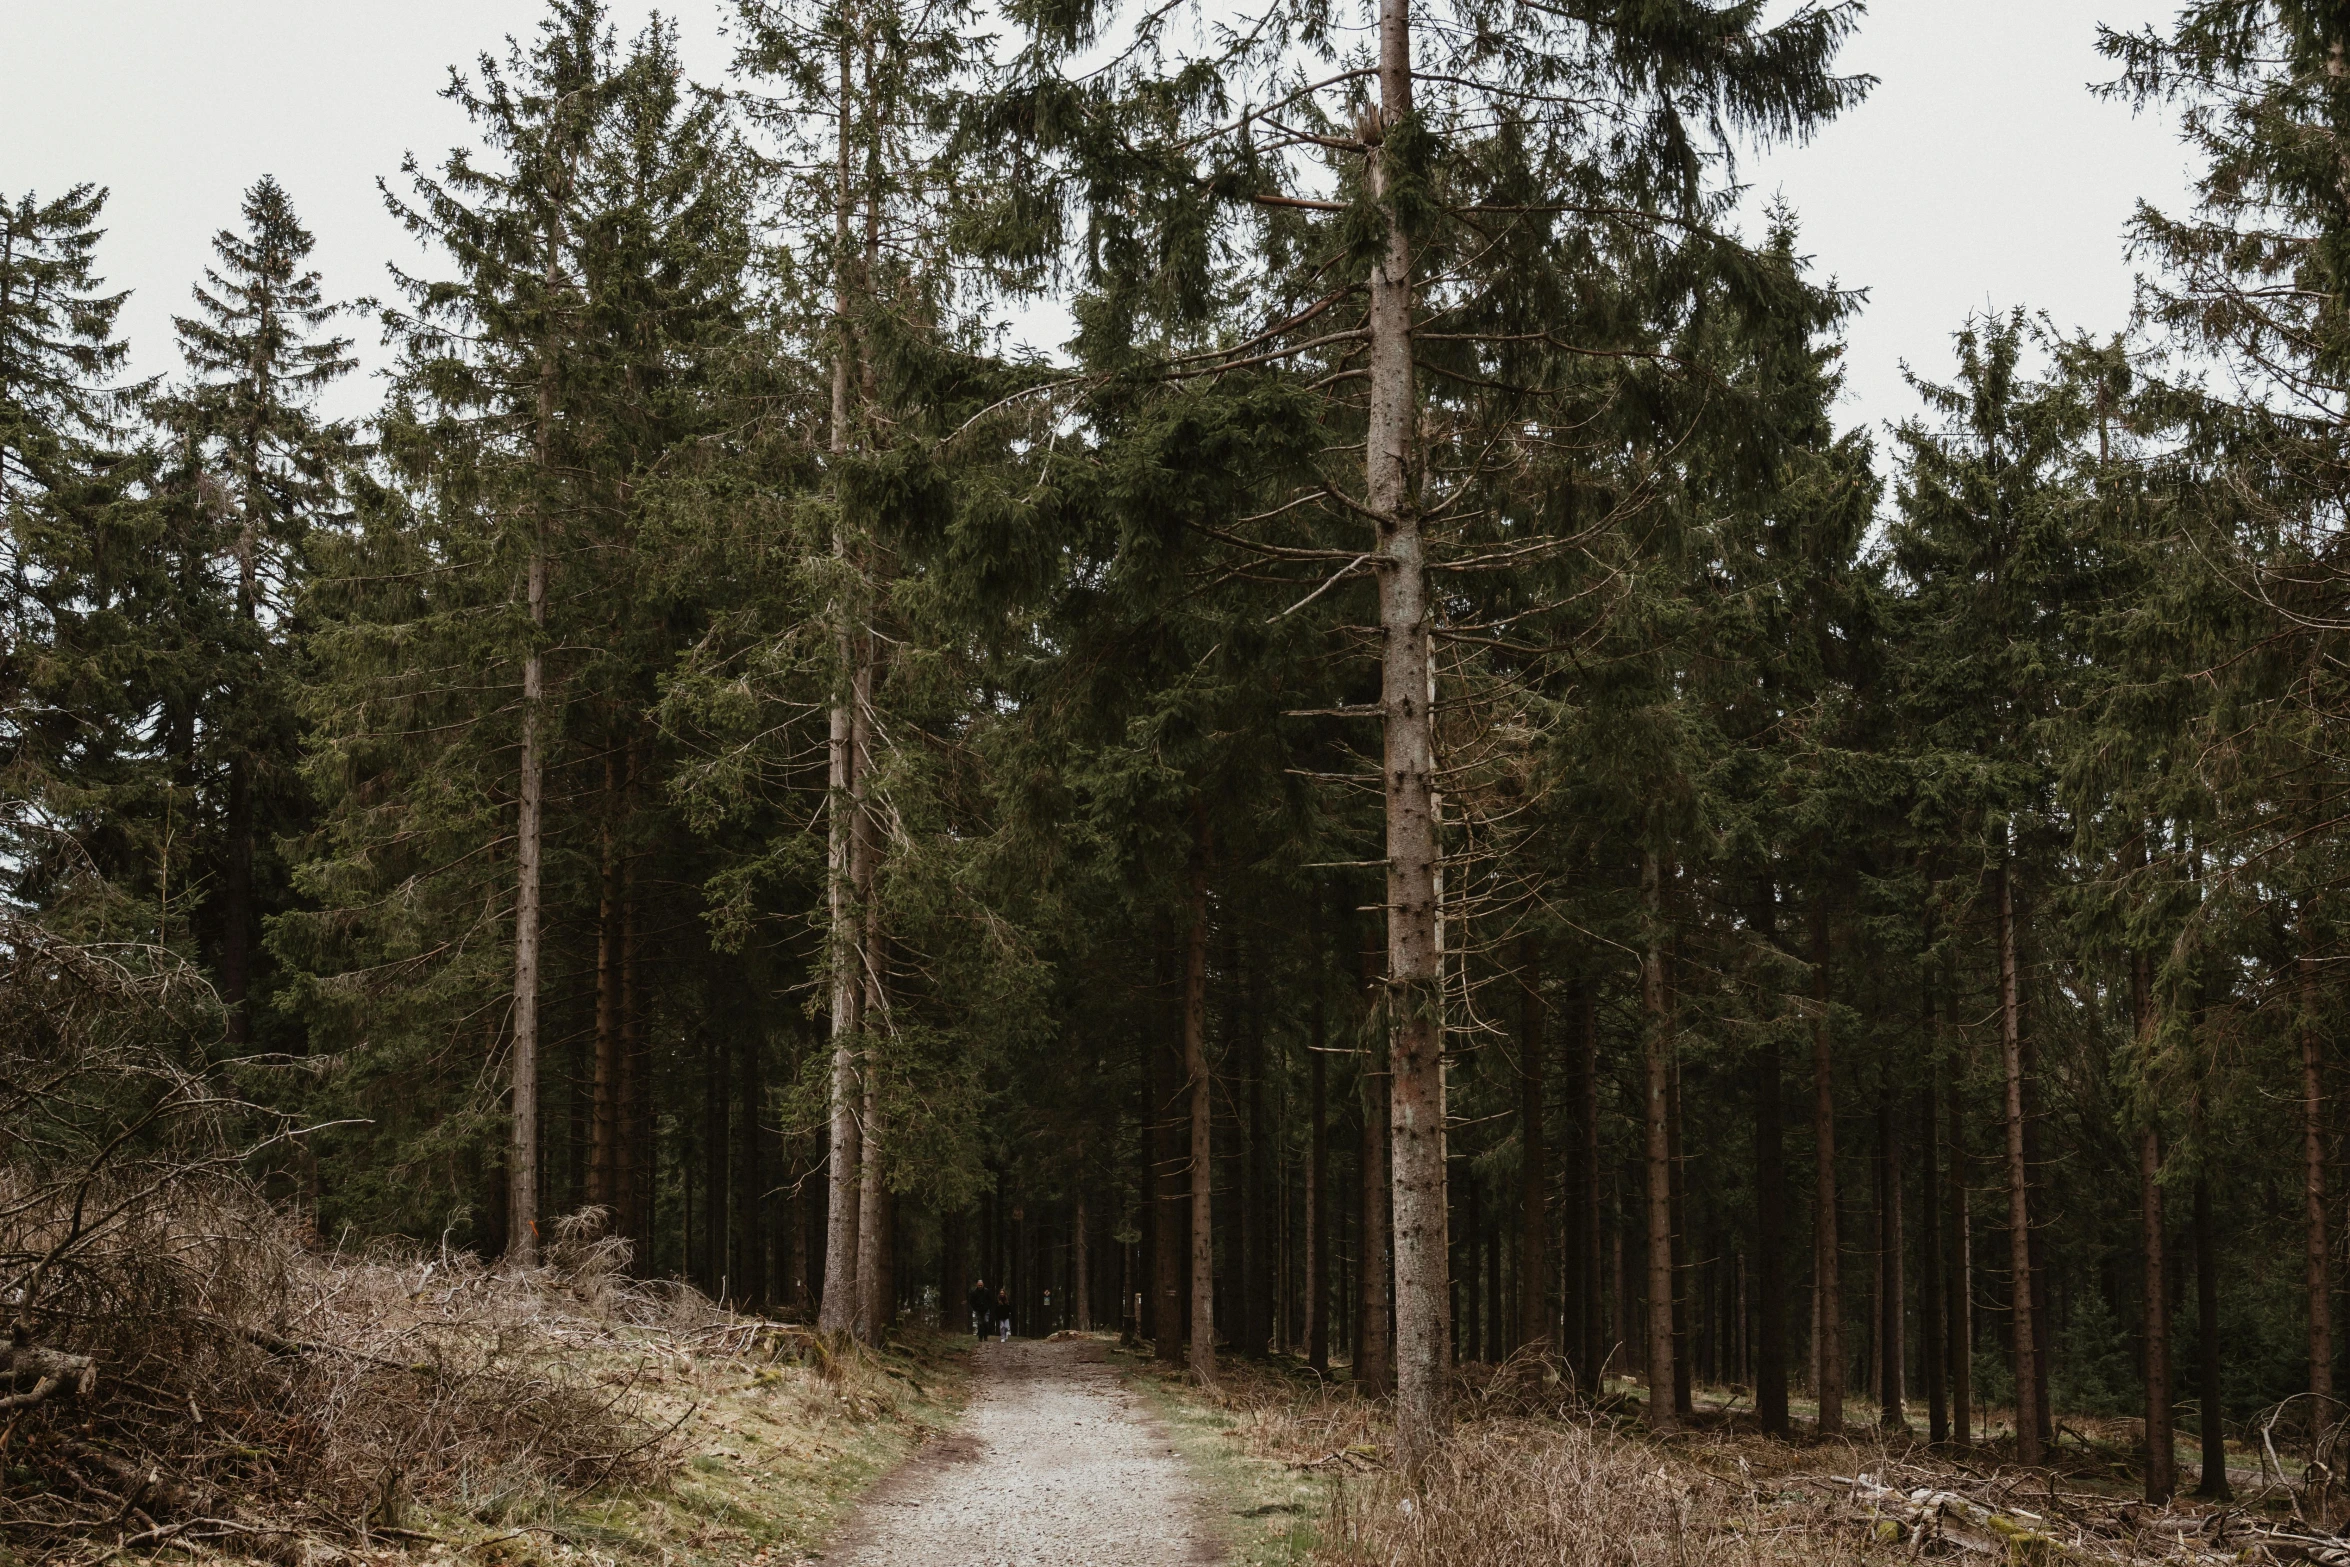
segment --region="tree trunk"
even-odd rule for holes
[[[1520,942],[1521,996],[1520,1061],[1521,1205],[1518,1265],[1518,1339],[1522,1345],[1545,1345],[1550,1339],[1547,1283],[1550,1270],[1547,1257],[1550,1220],[1547,1205],[1549,1163],[1544,1124],[1544,1016],[1535,965],[1541,953],[1530,934]]]
[[[895,1319],[894,1254],[895,1236],[891,1224],[892,1196],[887,1186],[887,1109],[877,1049],[893,1032],[886,937],[876,891],[879,858],[878,825],[870,799],[862,801],[857,823],[865,846],[857,857],[858,879],[855,889],[862,917],[860,1018],[863,1026],[863,1122],[860,1153],[859,1228],[857,1259],[857,1337],[871,1347],[882,1346]],[[869,638],[857,688],[860,713],[868,713],[874,659]],[[861,776],[870,771],[870,720],[858,724],[858,768]]]
[[[2330,1262],[2327,1230],[2321,1051],[2316,1012],[2316,961],[2305,951],[2298,960],[2301,1001],[2300,1035],[2303,1138],[2303,1186],[2306,1245],[2305,1275],[2309,1390],[2321,1405],[2331,1397],[2333,1357],[2330,1300]]]
[[[600,890],[597,930],[595,1029],[593,1051],[587,1201],[610,1211],[614,1229],[622,1229],[620,1080],[622,1074],[619,1018],[621,869],[614,826],[622,795],[622,752],[616,744],[607,750],[605,764],[605,812],[600,834]]]
[[[1317,983],[1313,1003],[1309,1060],[1309,1145],[1305,1187],[1305,1335],[1308,1366],[1319,1375],[1328,1375],[1329,1364],[1328,1218],[1327,1214],[1328,1160],[1325,1004],[1321,987]]]
[[[1655,853],[1644,852],[1641,866],[1642,888],[1648,927],[1642,961],[1644,1023],[1644,1177],[1647,1284],[1646,1340],[1647,1392],[1645,1416],[1651,1430],[1662,1433],[1678,1429],[1674,1392],[1673,1267],[1669,1104],[1672,1037],[1666,1010],[1662,945],[1661,873]]]
[[[1967,1072],[1964,1054],[1952,1054],[1951,1088],[1947,1098],[1948,1199],[1950,1266],[1946,1287],[1945,1335],[1951,1403],[1951,1421],[1955,1440],[1963,1447],[1972,1444],[1974,1413],[1972,1386],[1973,1321],[1971,1213],[1968,1200],[1970,1169],[1965,1143],[1962,1086]],[[1955,980],[1945,987],[1945,993],[1955,995]]]
[[[1594,987],[1587,983],[1581,988],[1578,1036],[1579,1139],[1582,1253],[1582,1379],[1585,1392],[1596,1395],[1601,1389],[1610,1346],[1603,1304],[1603,1243],[1597,998]]]
[[[1890,1430],[1907,1430],[1904,1377],[1906,1349],[1904,1311],[1905,1296],[1902,1174],[1894,1094],[1890,1082],[1880,1086],[1878,1141],[1881,1176],[1878,1245],[1881,1255],[1878,1336],[1880,1351],[1880,1426]]]
[[[1359,1080],[1363,1122],[1360,1144],[1360,1196],[1358,1278],[1358,1325],[1354,1354],[1354,1377],[1359,1390],[1375,1397],[1394,1392],[1395,1378],[1390,1331],[1390,1296],[1393,1274],[1387,1207],[1389,1181],[1387,1135],[1388,1128],[1387,1079],[1375,1058],[1367,1056]]]
[[[2222,1401],[2217,1240],[2208,1175],[2197,1173],[2193,1196],[2199,1324],[2199,1363],[2198,1396],[2200,1407],[2201,1467],[2198,1496],[2221,1502],[2232,1498],[2225,1457],[2224,1410]]]
[[[1789,1434],[1787,1332],[1783,1250],[1785,1215],[1789,1199],[1785,1163],[1781,1047],[1776,1031],[1766,1022],[1756,1049],[1755,1184],[1756,1195],[1754,1288],[1757,1335],[1754,1397],[1759,1422],[1764,1433],[1783,1437]]]
[[[620,952],[620,1145],[617,1178],[622,1202],[622,1232],[630,1239],[639,1272],[651,1272],[654,1266],[654,1140],[653,1088],[649,1041],[644,1020],[642,958],[633,860],[624,853],[622,870]],[[632,745],[629,769],[631,799],[636,772]]]
[[[546,621],[547,563],[544,553],[534,551],[529,561],[527,594],[533,637],[523,668],[523,706],[519,770],[511,1080],[512,1129],[508,1157],[509,1199],[507,1258],[523,1267],[535,1266],[538,1255],[538,1110],[539,1036],[538,1019],[543,781],[540,727],[544,702],[544,662],[538,639]],[[542,449],[547,438],[542,428],[551,415],[545,391],[541,394]]]
[[[829,715],[828,863],[827,888],[833,1060],[830,1085],[830,1139],[825,1281],[818,1326],[826,1335],[847,1336],[857,1327],[862,1155],[857,1050],[862,1032],[861,921],[856,893],[863,834],[862,728],[865,717],[859,698],[862,639],[851,605],[833,604],[839,683]],[[851,29],[843,28],[837,61],[834,326],[829,452],[839,466],[848,452],[854,359],[852,264],[849,239],[853,199],[853,86]],[[832,553],[843,560],[852,554],[845,523],[836,520]]]
[[[704,1099],[700,1128],[704,1201],[702,1245],[698,1271],[702,1292],[726,1306],[733,1303],[727,1244],[729,1221],[729,1093],[732,1062],[722,1030],[705,1026],[702,1041]],[[709,1000],[723,1002],[723,990],[714,982],[704,993]]]
[[[1091,1278],[1090,1219],[1087,1202],[1081,1187],[1075,1200],[1072,1227],[1072,1272],[1073,1276],[1072,1323],[1078,1332],[1090,1332],[1094,1328]]]
[[[1188,1206],[1188,1106],[1183,1068],[1183,982],[1179,972],[1173,976],[1178,994],[1175,1028],[1159,1034],[1160,1045],[1154,1052],[1154,1088],[1148,1125],[1155,1148],[1156,1201],[1153,1214],[1152,1329],[1156,1359],[1171,1365],[1182,1363],[1187,1264]]]
[[[1823,1434],[1842,1433],[1845,1372],[1840,1284],[1840,1249],[1835,1141],[1832,1027],[1830,1015],[1829,922],[1824,892],[1816,896],[1811,910],[1814,980],[1813,1042],[1816,1185],[1814,1225],[1815,1281],[1814,1385],[1818,1408],[1817,1429]]]
[[[1272,1226],[1268,1161],[1270,1130],[1265,1091],[1265,1011],[1260,964],[1252,963],[1233,978],[1244,1008],[1238,1031],[1242,1055],[1244,1112],[1238,1191],[1240,1269],[1236,1352],[1251,1359],[1262,1359],[1269,1353],[1273,1318]]]
[[[2139,1135],[2139,1161],[2144,1311],[2145,1499],[2156,1504],[2167,1502],[2176,1490],[2176,1464],[2171,1405],[2171,1353],[2162,1196],[2160,1138],[2152,1095],[2142,1109],[2147,1121]],[[2158,1022],[2153,1003],[2150,956],[2142,951],[2132,954],[2132,994],[2135,1031],[2142,1062],[2151,1062]]]
[[[1930,1045],[1926,1077],[1919,1096],[1917,1126],[1921,1133],[1919,1282],[1920,1364],[1925,1379],[1930,1441],[1939,1445],[1950,1440],[1949,1391],[1943,1274],[1940,1158],[1937,1145],[1937,1060]],[[1926,998],[1926,1037],[1931,1042],[1936,1035],[1931,994]]]
[[[1202,1383],[1212,1383],[1216,1377],[1212,1201],[1212,1084],[1205,1047],[1208,928],[1208,869],[1209,835],[1203,806],[1194,801],[1194,843],[1190,861],[1183,1022],[1183,1056],[1189,1111],[1190,1254],[1189,1271],[1191,1309],[1189,1367]]]
[[[1434,694],[1424,548],[1416,495],[1419,461],[1412,321],[1414,298],[1411,246],[1384,153],[1385,136],[1413,115],[1409,0],[1379,0],[1379,119],[1366,157],[1370,198],[1384,209],[1385,237],[1370,269],[1367,359],[1369,379],[1365,474],[1367,508],[1378,518],[1387,878],[1390,1150],[1394,1257],[1398,1460],[1405,1473],[1417,1474],[1447,1425],[1449,1379],[1448,1266],[1441,974],[1437,937],[1438,844],[1434,808],[1432,699]]]
[[[2030,1245],[2029,1171],[2025,1135],[2024,1076],[2021,1035],[2020,1000],[2011,866],[2004,853],[1996,876],[2010,1235],[2012,1327],[2018,1459],[2026,1465],[2039,1465],[2045,1459],[2037,1415],[2039,1366],[2034,1331]]]
[[[250,755],[241,747],[230,757],[224,832],[220,964],[220,993],[226,1013],[226,1044],[240,1050],[251,1042],[250,997],[254,911],[255,812]],[[248,621],[252,619],[249,582],[241,606]]]

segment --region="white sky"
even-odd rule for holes
[[[135,291],[123,318],[140,374],[176,371],[170,324],[209,257],[210,234],[235,222],[241,191],[263,172],[276,174],[319,241],[314,259],[333,295],[389,294],[384,262],[420,258],[378,200],[375,178],[395,178],[404,149],[431,163],[467,135],[461,114],[436,96],[448,69],[535,27],[542,0],[0,0],[0,37],[9,40],[9,91],[0,97],[0,195],[53,195],[85,179],[111,187],[101,265],[114,285]],[[2172,0],[1876,0],[1844,62],[1882,79],[1870,102],[1808,145],[1748,163],[1755,207],[1782,192],[1802,217],[1804,246],[1824,274],[1871,293],[1851,330],[1846,420],[1876,423],[1914,410],[1899,364],[1941,377],[1952,333],[1969,311],[2020,304],[2047,311],[2060,326],[2111,332],[2127,322],[2132,286],[2120,233],[2137,198],[2180,206],[2190,171],[2168,124],[2092,98],[2084,85],[2108,74],[2092,47],[2096,22],[2135,27],[2167,18]],[[703,81],[721,78],[731,53],[718,0],[673,0],[688,69]],[[382,363],[371,322],[353,325],[368,365]],[[624,34],[650,10],[634,0],[613,0]],[[337,401],[344,412],[365,408],[373,393],[362,384]]]

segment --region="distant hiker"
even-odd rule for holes
[[[994,1313],[994,1297],[982,1279],[975,1279],[967,1297],[967,1302],[971,1315],[972,1329],[976,1339],[984,1339],[992,1325]]]
[[[998,1289],[995,1307],[996,1319],[999,1335],[999,1342],[1008,1342],[1012,1326],[1012,1305],[1007,1287]]]

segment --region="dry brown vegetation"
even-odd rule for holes
[[[488,1560],[750,1557],[759,1546],[803,1546],[822,1536],[845,1500],[946,1414],[953,1375],[859,1352],[836,1360],[806,1331],[727,1313],[686,1287],[630,1279],[625,1246],[603,1237],[595,1213],[556,1224],[544,1267],[501,1271],[469,1254],[390,1244],[355,1253],[322,1247],[287,1207],[263,1199],[257,1171],[301,1171],[300,1130],[240,1100],[233,1084],[271,1063],[216,1061],[218,1005],[167,953],[73,944],[0,914],[0,1561],[166,1550],[289,1563],[465,1548]]]
[[[1391,1470],[1385,1407],[1283,1369],[1228,1364],[1217,1388],[1189,1393],[1218,1409],[1223,1438],[1251,1460],[1326,1479],[1313,1558],[1327,1567],[1696,1567],[1782,1563],[1888,1563],[1921,1559],[2107,1563],[2308,1561],[2350,1564],[2350,1541],[2335,1541],[2309,1509],[2310,1491],[2278,1484],[2223,1508],[2184,1498],[2160,1509],[2140,1503],[2114,1449],[2076,1440],[2060,1466],[2026,1471],[1996,1447],[1941,1453],[1918,1441],[1858,1433],[1844,1442],[1778,1442],[1731,1418],[1704,1418],[1669,1441],[1647,1436],[1627,1400],[1588,1407],[1538,1359],[1526,1356],[1501,1367],[1464,1367],[1456,1382],[1457,1429],[1416,1485]]]

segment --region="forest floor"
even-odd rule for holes
[[[2350,1567],[2350,1542],[2318,1522],[2329,1500],[2294,1457],[2236,1475],[2237,1500],[2222,1506],[2185,1498],[2154,1508],[2138,1498],[2134,1421],[2068,1421],[2052,1467],[2023,1470],[2003,1443],[1937,1450],[1916,1435],[1861,1426],[1859,1408],[1842,1439],[1782,1441],[1760,1435],[1734,1389],[1701,1389],[1686,1429],[1666,1439],[1649,1435],[1639,1417],[1637,1384],[1621,1384],[1595,1406],[1576,1400],[1537,1360],[1461,1368],[1455,1385],[1456,1430],[1419,1486],[1394,1474],[1386,1409],[1287,1360],[1224,1363],[1216,1386],[1202,1389],[1178,1368],[1116,1350],[1130,1383],[1143,1391],[1218,1499],[1237,1561],[1256,1567],[1295,1562],[1325,1567],[1594,1567],[1653,1562],[1689,1567],[1910,1562],[1923,1558],[2034,1563],[2320,1562]]]

